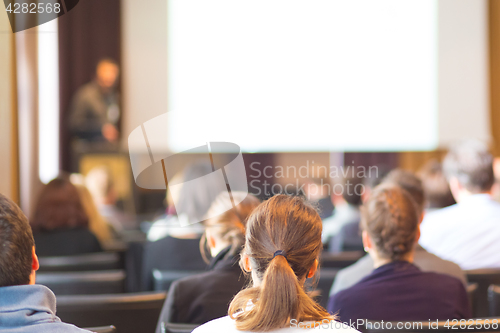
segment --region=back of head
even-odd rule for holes
[[[448,181],[452,178],[456,178],[462,187],[472,193],[489,192],[494,183],[493,164],[493,157],[489,152],[487,146],[480,142],[471,140],[463,142],[454,146],[450,149],[443,162],[443,166],[444,172]]]
[[[240,203],[231,209],[227,210],[223,213],[214,217],[205,220],[206,232],[210,232],[210,235],[231,246],[229,252],[225,255],[228,257],[234,256],[240,252],[244,244],[245,236],[245,232],[247,220],[251,213],[261,202],[256,197],[245,192],[232,192],[232,198]],[[213,212],[221,212],[227,205],[227,194],[223,193],[217,197],[208,212],[208,216],[214,216]],[[205,261],[208,261],[206,251],[206,236],[204,234],[200,242],[200,251]]]
[[[303,284],[310,270],[319,256],[322,246],[321,237],[322,223],[318,213],[300,197],[292,197],[284,195],[277,195],[258,206],[248,219],[245,246],[242,253],[250,258],[253,274],[262,282],[242,291],[232,301],[229,310],[230,316],[236,320],[236,325],[239,330],[256,331],[267,331],[289,326],[292,319],[300,321],[319,321],[333,318],[330,314],[310,298],[303,289]],[[253,303],[252,307],[248,308],[249,301]]]
[[[30,276],[32,269],[32,249],[34,242],[32,232],[26,217],[16,204],[4,196],[0,194],[0,242],[1,246],[0,251],[0,287],[18,285],[28,284],[30,280]]]
[[[397,260],[401,260],[413,250],[417,234],[419,222],[419,209],[409,193],[398,186],[391,184],[382,184],[375,188],[372,194],[362,208],[361,228],[367,232],[377,250],[377,252],[383,259]]]
[[[452,194],[448,183],[442,169],[442,165],[436,160],[431,160],[420,170],[419,175],[422,180],[427,208],[443,208],[455,204],[455,200]]]
[[[362,201],[362,195],[364,191],[364,187],[363,182],[361,178],[353,177],[346,177],[344,180],[344,185],[342,193],[342,196],[345,201],[351,205],[356,206],[361,205]]]
[[[212,166],[208,163],[199,162],[188,166],[183,172],[183,183],[179,191],[178,198],[174,198],[175,204],[175,208],[178,214],[184,214],[190,223],[202,221],[214,200],[221,192],[219,184],[217,179],[213,177],[204,177],[202,182],[197,183],[197,186],[190,186],[189,181],[200,178],[209,174],[212,173]]]
[[[382,183],[386,184],[393,184],[400,187],[408,192],[418,206],[420,212],[419,215],[423,212],[425,203],[425,199],[423,186],[422,182],[414,173],[400,169],[395,169],[390,172],[387,175],[383,180]]]
[[[78,190],[70,181],[64,178],[56,178],[43,187],[39,195],[35,208],[33,217],[30,222],[31,226],[34,231],[48,231],[58,229],[81,227],[88,227],[88,217],[83,208]]]

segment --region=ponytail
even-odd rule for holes
[[[331,320],[336,319],[313,300],[310,295],[305,292],[303,284],[321,249],[321,221],[315,210],[299,198],[284,196],[280,195],[272,198],[258,207],[251,216],[247,224],[245,251],[252,261],[252,268],[260,279],[260,284],[243,290],[236,295],[229,307],[229,316],[235,320],[236,328],[243,331],[264,332],[290,326],[292,318],[301,321],[316,321]],[[286,213],[284,226],[279,226],[280,213]],[[279,250],[274,252],[276,245],[287,251]],[[288,206],[284,209],[283,204]]]

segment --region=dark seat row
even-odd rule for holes
[[[68,256],[50,257],[39,257],[39,261],[40,265],[39,272],[69,272],[90,271],[111,270],[124,269],[123,264],[119,253],[115,252],[105,252],[101,253],[93,253],[89,254]]]
[[[110,325],[114,325],[118,333],[135,333],[139,332],[150,333],[154,333],[158,320],[166,295],[165,293],[132,293],[130,294],[85,295],[71,295],[57,296],[57,316],[64,322],[70,323],[80,327],[96,327]],[[102,331],[105,332],[114,332],[112,331]]]
[[[124,270],[115,270],[111,271],[73,272],[66,272],[38,273],[36,277],[36,283],[47,286],[50,289],[57,295],[85,295],[108,294],[117,294],[125,292],[125,280],[126,276]]]

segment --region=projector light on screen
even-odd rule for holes
[[[173,112],[168,128],[168,143],[173,150],[182,151],[206,141],[227,141],[236,143],[245,151],[295,151],[374,150],[434,149],[437,145],[437,15],[436,0],[399,1],[271,0],[238,1],[230,0],[170,0],[168,9],[169,111]]]

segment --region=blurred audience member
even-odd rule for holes
[[[74,95],[71,108],[70,121],[70,127],[73,137],[88,142],[97,142],[102,141],[115,142],[119,139],[118,124],[120,118],[119,95],[116,88],[120,71],[117,63],[111,59],[101,59],[97,65],[95,80],[82,86]]]
[[[415,266],[419,267],[423,271],[436,272],[450,275],[460,279],[465,286],[467,282],[465,274],[458,265],[452,262],[444,260],[435,255],[428,252],[418,244],[416,244],[413,260]],[[382,181],[383,184],[391,184],[400,187],[408,193],[416,203],[419,216],[419,222],[422,221],[424,205],[424,192],[421,181],[417,176],[410,172],[399,169],[395,169],[388,174]],[[339,271],[334,281],[330,294],[331,295],[352,286],[371,273],[374,268],[374,262],[371,256],[367,254],[362,258],[352,265]]]
[[[97,238],[89,229],[89,219],[82,204],[77,188],[68,180],[64,178],[56,178],[43,187],[35,207],[33,217],[30,222],[34,235],[37,252],[40,256],[55,256],[72,255],[96,252],[102,251],[101,246]]]
[[[114,238],[112,227],[108,224],[106,220],[102,217],[97,208],[89,191],[84,185],[73,182],[77,189],[79,193],[83,207],[89,219],[89,228],[92,233],[96,236],[101,244],[110,243]]]
[[[337,253],[345,251],[362,251],[363,247],[360,228],[359,226],[360,218],[358,214],[358,218],[343,225],[337,233],[330,240],[328,244],[328,251],[332,253]],[[379,184],[389,171],[388,167],[382,166],[378,166],[375,173],[368,174],[368,177],[363,179],[363,186],[361,194],[361,201],[365,202],[369,196],[373,188]]]
[[[62,322],[56,315],[56,298],[50,289],[44,286],[35,284],[36,272],[39,268],[39,262],[35,250],[35,244],[29,222],[18,206],[0,193],[0,242],[1,246],[0,255],[0,332],[37,333],[57,332],[62,333],[90,333],[90,332]]]
[[[393,321],[463,319],[471,317],[468,297],[464,285],[459,279],[443,274],[422,271],[413,264],[416,243],[420,235],[419,227],[422,205],[417,205],[410,194],[398,186],[389,183],[377,187],[363,208],[363,214],[361,222],[363,233],[363,242],[374,263],[375,270],[353,286],[337,293],[330,298],[328,308],[330,313],[338,313],[342,322],[354,322],[358,319]]]
[[[341,196],[337,195],[334,196],[335,206],[334,215],[328,218],[323,220],[323,226],[322,239],[324,244],[328,244],[333,237],[337,235],[343,226],[352,222],[359,222],[360,215],[359,208],[362,202],[362,198],[364,187],[361,179],[352,177],[346,177],[343,181],[342,188],[342,192]],[[332,192],[336,192],[337,185]]]
[[[427,250],[443,258],[457,263],[465,270],[484,268],[500,268],[500,204],[492,198],[491,193],[494,182],[493,165],[493,159],[486,146],[478,141],[467,141],[453,147],[444,159],[443,168],[451,190],[457,204],[427,214],[422,224],[422,236],[419,243]]]
[[[456,203],[451,192],[449,185],[443,172],[441,163],[435,160],[431,160],[420,170],[419,175],[422,181],[426,202],[426,211],[429,212],[433,210],[450,206]]]
[[[319,167],[311,167],[309,171],[310,176],[305,182],[303,188],[305,193],[304,194],[309,201],[315,204],[322,220],[332,216],[334,212],[334,206],[331,194],[331,183],[327,174],[327,170],[325,166],[321,166]],[[289,195],[291,193],[283,193]],[[296,195],[300,195],[300,193],[296,193]]]
[[[135,225],[130,217],[116,207],[117,197],[111,173],[107,167],[103,166],[99,166],[92,169],[88,172],[85,178],[85,184],[92,195],[94,201],[98,208],[100,213],[113,228],[117,233],[121,233],[124,228],[133,229]]]
[[[200,249],[204,258],[207,258],[207,249],[211,258],[207,272],[178,280],[173,283],[168,292],[168,296],[162,311],[157,328],[157,333],[161,332],[161,322],[188,323],[194,323],[201,324],[226,315],[228,311],[228,305],[233,297],[244,287],[246,281],[238,264],[240,258],[239,254],[245,239],[245,227],[246,221],[253,209],[259,205],[259,200],[245,192],[232,192],[232,197],[242,202],[234,208],[205,221],[205,233],[200,243]],[[213,215],[227,207],[226,196],[219,196],[212,205],[208,215]]]
[[[199,243],[204,231],[203,225],[199,222],[204,220],[206,214],[212,203],[220,193],[220,188],[213,178],[205,177],[198,187],[184,186],[189,180],[198,179],[211,173],[213,167],[208,163],[196,163],[187,167],[181,175],[173,178],[169,184],[169,188],[179,193],[171,192],[168,196],[169,209],[167,215],[154,223],[147,234],[148,242],[144,250],[142,277],[142,290],[148,290],[152,288],[152,269],[169,270],[200,271],[207,269],[199,250]],[[174,210],[171,208],[176,197]]]

